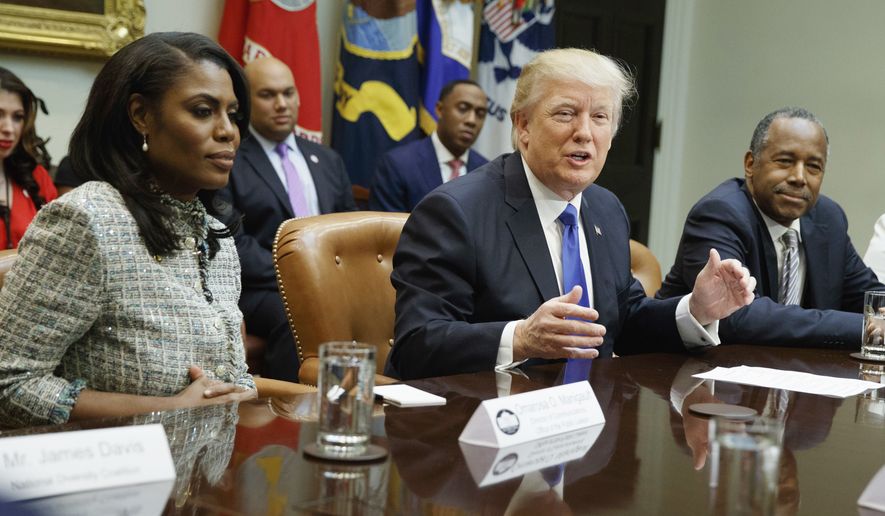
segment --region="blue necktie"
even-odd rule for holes
[[[585,277],[580,255],[579,234],[577,211],[573,205],[567,204],[565,209],[557,219],[563,224],[562,239],[562,286],[563,294],[567,293],[576,285],[582,286],[582,293],[579,304],[589,308],[589,300]],[[592,361],[588,359],[568,359],[562,372],[562,384],[571,383],[588,380]],[[561,482],[564,470],[564,464],[543,468],[540,472],[551,489]]]
[[[557,219],[563,224],[562,237],[562,291],[565,295],[576,285],[582,286],[582,293],[579,304],[585,307],[589,307],[589,300],[582,262],[581,262],[579,242],[579,231],[577,215],[577,211],[573,205],[567,204],[565,209]]]
[[[589,300],[583,266],[580,254],[578,221],[576,208],[568,203],[565,209],[557,219],[563,224],[562,239],[562,288],[563,294],[567,293],[576,285],[583,287],[579,305],[589,308]],[[591,361],[587,359],[569,359],[565,367],[563,383],[571,383],[588,379]]]

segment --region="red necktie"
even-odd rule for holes
[[[460,172],[463,162],[459,159],[455,158],[447,162],[450,167],[452,172],[449,180],[455,179],[460,176]]]

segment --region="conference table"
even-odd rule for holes
[[[506,375],[489,371],[405,382],[446,398],[445,406],[405,408],[376,404],[373,420],[373,442],[389,450],[388,457],[371,463],[337,463],[308,459],[301,450],[316,438],[316,400],[312,395],[206,407],[132,417],[3,432],[3,436],[161,422],[166,430],[177,473],[165,504],[156,509],[166,514],[547,514],[707,514],[715,507],[706,442],[708,419],[675,409],[674,392],[691,381],[691,373],[723,366],[757,366],[876,381],[885,381],[884,365],[853,360],[846,351],[730,345],[691,355],[649,354],[595,360],[588,378],[607,421],[589,451],[559,468],[558,489],[542,489],[529,485],[530,474],[479,487],[483,474],[477,474],[477,455],[459,447],[458,437],[482,400],[549,387],[559,383],[562,364],[549,364]],[[777,504],[778,514],[858,514],[857,499],[878,470],[885,465],[885,389],[843,399],[789,392],[779,411],[784,424],[784,447],[779,466]],[[766,411],[770,389],[717,382],[713,393],[717,399]]]

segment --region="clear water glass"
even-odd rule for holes
[[[376,350],[374,346],[350,341],[343,342],[330,342],[322,344],[319,351],[320,367],[318,381],[319,424],[317,438],[317,444],[325,454],[344,458],[365,453],[370,439],[372,414],[374,398],[373,394]]]

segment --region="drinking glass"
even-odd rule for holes
[[[878,360],[885,360],[885,292],[879,291],[866,291],[864,297],[864,306],[863,311],[864,317],[861,352],[863,357]]]
[[[776,419],[757,417],[747,420],[732,420],[718,417],[712,419],[709,426],[711,449],[711,486],[715,488],[713,494],[712,513],[732,515],[763,515],[774,514],[777,500],[778,476],[783,436],[783,424]]]
[[[322,344],[319,351],[320,368],[318,377],[319,419],[317,446],[327,455],[344,458],[365,454],[369,442],[372,411],[374,399],[373,395],[376,351],[375,346],[349,341],[345,342],[330,342]]]

